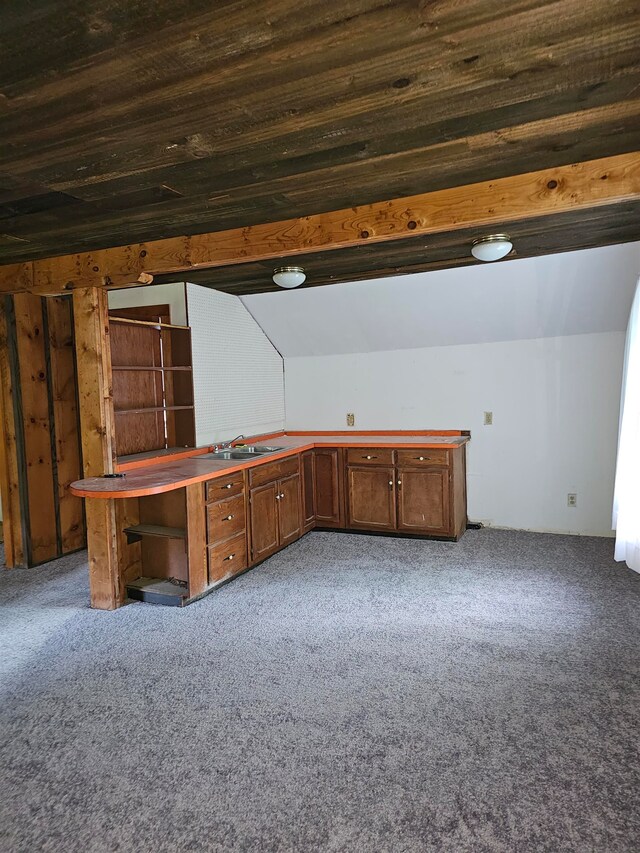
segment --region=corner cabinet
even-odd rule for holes
[[[466,490],[465,447],[452,449],[387,449],[354,448],[347,451],[347,527],[351,529],[390,532],[459,539],[466,528]]]
[[[276,462],[257,466],[249,471],[250,490],[249,495],[250,538],[251,544],[251,565],[259,562],[302,536],[302,512],[300,466],[300,460],[297,456]]]

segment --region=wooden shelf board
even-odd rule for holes
[[[113,323],[127,324],[131,325],[158,328],[182,330],[190,330],[189,326],[162,323],[158,322],[138,320],[127,318],[109,316],[109,322]]]
[[[112,371],[156,371],[160,372],[177,371],[192,371],[192,366],[160,366],[112,365]]]
[[[168,411],[191,410],[195,409],[193,405],[189,405],[187,406],[149,407],[143,407],[128,409],[115,410],[115,415],[124,414],[141,414]]]
[[[126,527],[123,532],[143,536],[152,536],[173,539],[182,539],[186,538],[186,529],[182,528],[148,524],[140,524]]]

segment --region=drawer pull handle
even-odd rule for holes
[[[235,516],[231,514],[221,520],[225,521],[229,521],[233,519],[234,517]]]
[[[222,488],[229,489],[232,487],[233,483],[229,483],[222,487]]]
[[[361,458],[363,458],[369,460],[379,458],[376,456],[371,455],[367,455]]]
[[[235,554],[228,555],[230,556],[225,557],[223,561],[226,561],[231,560],[234,558]]]
[[[415,458],[419,460],[420,461],[424,461],[425,459],[425,457],[424,456],[420,456]]]

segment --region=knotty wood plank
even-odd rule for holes
[[[80,457],[80,437],[73,333],[72,296],[47,298],[46,305],[48,320],[50,363],[50,378],[54,417],[58,500],[59,507],[61,546],[62,553],[67,553],[85,547],[86,541],[83,506],[81,501],[69,491],[69,485],[80,476],[82,469]]]
[[[8,568],[25,565],[25,557],[22,526],[23,519],[20,503],[20,487],[17,458],[16,431],[12,382],[10,364],[7,319],[5,299],[0,299],[0,491],[2,507],[5,556],[5,563]]]
[[[73,292],[73,305],[83,468],[84,476],[100,476],[114,471],[116,458],[113,404],[111,385],[111,368],[107,292],[97,288],[84,288]],[[114,500],[105,501],[85,501],[91,606],[100,609],[114,609],[122,603],[125,592],[121,577],[120,560],[121,538]]]
[[[46,345],[42,299],[34,294],[17,294],[14,298],[17,348],[20,371],[20,388],[22,407],[22,425],[24,440],[27,498],[29,510],[29,536],[30,564],[37,564],[52,559],[59,554],[55,476],[52,445],[52,423],[50,413],[48,386],[48,368],[45,349]]]
[[[509,177],[290,220],[179,238],[174,238],[30,262],[33,278],[31,288],[34,292],[57,292],[90,284],[96,287],[134,285],[142,275],[186,272],[198,268],[218,268],[240,263],[295,256],[313,251],[326,251],[457,231],[472,228],[483,229],[498,228],[503,223],[594,209],[603,206],[633,202],[640,199],[640,151],[612,157]],[[15,289],[18,270],[10,266],[0,267],[0,293]]]

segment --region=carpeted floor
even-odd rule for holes
[[[580,851],[606,853],[640,848],[640,577],[612,561],[612,540],[486,530],[469,533],[457,544],[314,532],[240,579],[184,610],[134,604],[112,614],[88,610],[85,555],[76,555],[42,569],[0,573],[0,727],[0,851],[150,851],[348,851],[352,853]]]

